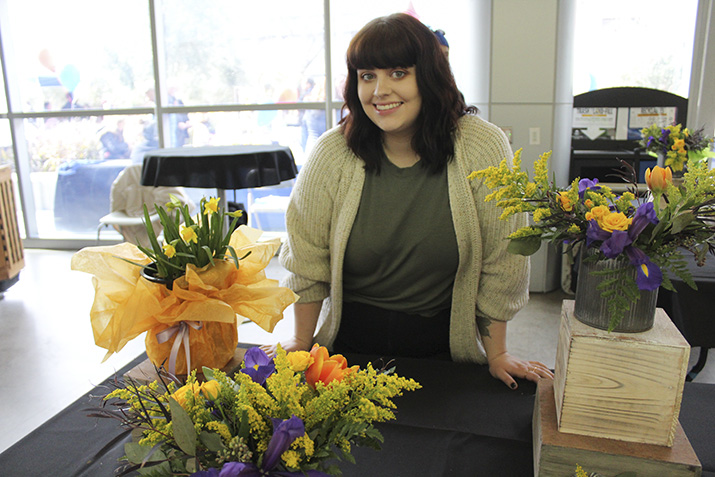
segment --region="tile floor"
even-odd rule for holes
[[[90,275],[69,270],[72,251],[26,249],[25,254],[26,267],[20,272],[20,280],[0,297],[0,423],[0,453],[144,351],[143,336],[138,337],[102,364],[105,352],[94,344],[88,315],[94,293]],[[510,351],[517,355],[539,360],[554,367],[561,301],[569,297],[560,291],[543,294],[533,294],[528,306],[517,315],[509,326],[508,338]],[[288,308],[285,319],[278,324],[272,335],[249,323],[239,327],[239,339],[244,342],[268,343],[292,333],[292,309]],[[715,383],[715,359],[711,359],[695,381]],[[267,269],[268,277],[279,279],[284,272],[274,259]],[[698,358],[695,350],[691,359]]]

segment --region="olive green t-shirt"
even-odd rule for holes
[[[367,173],[357,215],[346,248],[344,264],[344,301],[365,303],[386,309],[427,316],[431,316],[450,307],[452,288],[458,264],[458,248],[450,208],[446,167],[441,173],[433,174],[417,164],[407,168],[400,168],[383,158],[381,174]]]

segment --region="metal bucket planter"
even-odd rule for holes
[[[604,277],[590,273],[594,271],[612,270],[620,268],[627,268],[627,273],[631,273],[634,280],[636,275],[636,269],[625,260],[611,259],[592,262],[583,259],[598,252],[588,249],[586,251],[582,250],[579,256],[579,270],[575,301],[574,315],[580,322],[599,329],[607,330],[610,322],[608,307],[609,300],[601,297],[602,290],[596,289]],[[621,317],[620,322],[612,331],[633,333],[646,331],[652,328],[654,323],[658,289],[652,291],[640,290],[640,296]]]

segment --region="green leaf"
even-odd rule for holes
[[[525,256],[529,256],[537,252],[541,246],[541,238],[534,236],[532,237],[527,237],[511,239],[507,247],[507,251],[511,253]]]
[[[671,233],[675,234],[679,233],[695,220],[695,215],[690,211],[688,211],[677,215],[672,221],[672,226]]]
[[[124,451],[126,456],[129,461],[134,464],[141,464],[148,455],[152,451],[151,447],[144,446],[134,442],[129,442],[124,445]]]
[[[241,418],[240,423],[238,430],[237,436],[242,438],[247,439],[250,433],[250,429],[248,415],[247,411],[243,410],[241,414]]]
[[[204,376],[207,381],[213,380],[215,379],[214,370],[211,368],[204,366],[202,368],[202,372]]]
[[[206,431],[202,431],[199,437],[202,444],[209,450],[213,452],[217,452],[225,448],[221,438],[218,434],[211,432]]]
[[[184,453],[193,456],[196,454],[196,447],[197,435],[192,421],[188,414],[175,399],[170,397],[169,400],[172,423],[173,436],[177,444]]]
[[[188,459],[186,463],[186,471],[190,473],[194,473],[198,470],[197,465],[196,458],[194,457],[189,459]]]

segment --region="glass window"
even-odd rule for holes
[[[639,86],[668,91],[687,98],[689,94],[689,88],[697,7],[697,0],[684,0],[676,5],[667,0],[642,0],[625,2],[618,0],[577,0],[574,45],[574,95],[597,89],[622,86]],[[672,26],[673,33],[665,33],[668,27],[663,25]]]
[[[297,163],[302,163],[307,153],[320,135],[326,131],[325,110],[261,110],[259,111],[224,112],[193,112],[186,115],[169,115],[169,124],[176,125],[186,116],[188,124],[185,141],[182,146],[199,147],[209,145],[217,146],[243,144],[279,144],[291,148]]]
[[[0,166],[9,165],[14,169],[14,157],[11,134],[9,124],[9,120],[4,119],[0,119]]]
[[[471,0],[452,0],[446,9],[443,3],[430,0],[365,0],[360,2],[331,2],[331,49],[332,72],[334,87],[333,100],[342,101],[342,89],[347,71],[345,61],[346,50],[352,37],[367,23],[374,18],[400,12],[410,13],[432,29],[439,29],[445,32],[445,36],[450,45],[450,59],[458,86],[468,87],[468,76],[473,58],[471,31],[473,24],[471,17],[474,7]],[[458,16],[453,12],[463,12]]]
[[[68,0],[60,2],[50,2],[42,0],[10,0],[8,4],[9,16],[12,20],[9,31],[12,42],[5,42],[5,48],[12,44],[15,69],[19,75],[21,104],[14,106],[15,111],[34,111],[90,108],[105,109],[141,106],[144,102],[144,92],[153,79],[148,9],[146,0],[125,0],[120,3],[107,0]]]
[[[209,104],[256,104],[297,101],[299,88],[306,77],[321,77],[325,75],[323,13],[323,0],[283,0],[267,2],[240,2],[233,0],[218,0],[210,2],[198,2],[194,0],[176,0],[162,3],[163,30],[162,35],[165,52],[166,75],[169,89],[178,88],[182,93],[181,99],[186,105]]]
[[[101,217],[110,212],[110,192],[112,183],[121,170],[133,162],[140,162],[146,150],[157,148],[156,125],[152,115],[109,115],[78,118],[58,118],[26,119],[24,125],[30,164],[30,177],[34,200],[39,238],[94,237]]]

